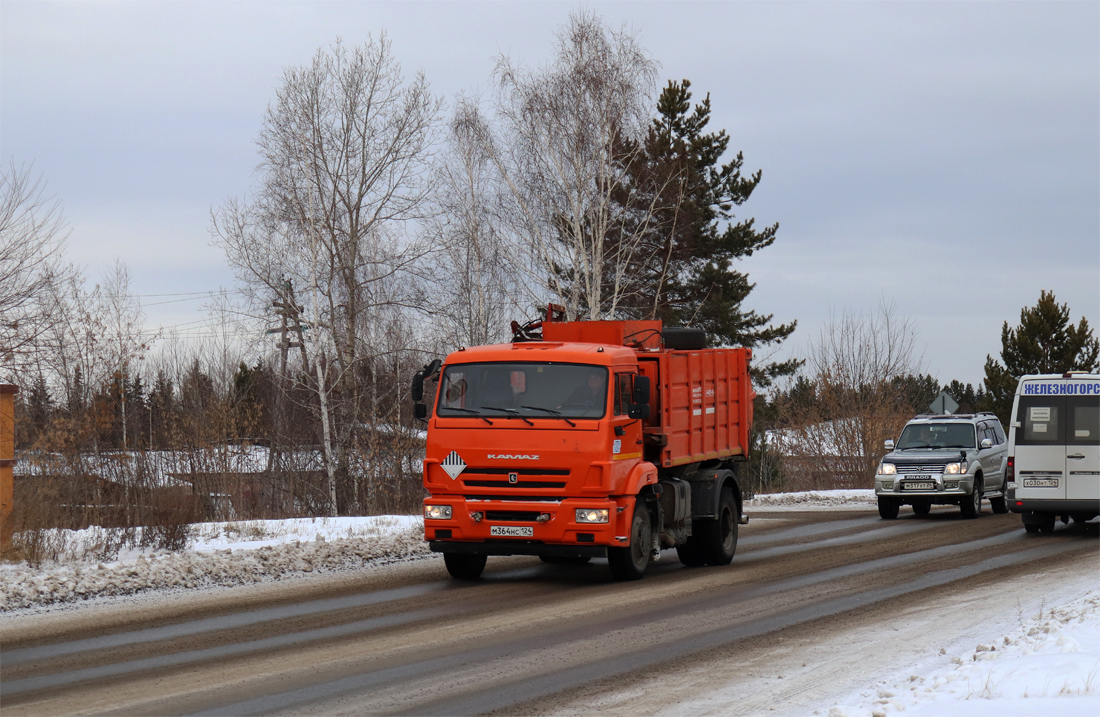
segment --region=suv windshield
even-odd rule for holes
[[[958,423],[929,423],[908,424],[903,431],[896,447],[899,451],[918,448],[972,448],[976,447],[974,427],[970,424]]]
[[[604,416],[607,403],[608,368],[602,366],[550,363],[525,363],[510,363],[460,364],[446,367],[441,378],[436,415],[443,417],[468,417],[473,414],[490,418],[516,416],[528,417],[597,418]]]

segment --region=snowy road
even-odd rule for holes
[[[356,574],[90,608],[24,619],[5,625],[0,689],[5,717],[26,714],[471,714],[498,711],[510,714],[591,713],[829,714],[831,706],[867,685],[867,676],[917,669],[926,656],[957,648],[957,637],[985,627],[995,635],[1031,616],[1052,584],[1082,590],[1095,586],[1099,553],[1096,535],[1069,526],[1050,536],[1027,536],[1015,515],[984,515],[978,520],[962,520],[956,509],[943,508],[922,519],[906,513],[897,521],[881,521],[873,511],[767,511],[742,528],[739,553],[729,568],[683,568],[670,550],[640,583],[610,583],[604,560],[581,568],[548,566],[529,558],[493,558],[478,584],[452,584],[438,559],[421,560]],[[834,714],[870,714],[850,705],[834,708]]]

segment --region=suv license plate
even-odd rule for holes
[[[1023,487],[1051,487],[1055,488],[1058,487],[1058,478],[1050,478],[1048,479],[1023,479]]]
[[[935,483],[931,482],[907,482],[902,485],[903,490],[931,490],[935,489]]]
[[[527,526],[490,526],[490,536],[515,537],[533,537],[533,527]]]

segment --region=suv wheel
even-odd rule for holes
[[[899,513],[900,505],[894,498],[878,497],[878,510],[879,514],[882,519],[896,519]]]
[[[976,518],[980,515],[981,511],[982,491],[980,482],[976,480],[972,494],[964,498],[960,504],[961,511],[964,518],[972,519]]]

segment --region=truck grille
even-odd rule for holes
[[[540,514],[539,512],[531,511],[516,511],[490,510],[485,512],[485,518],[490,521],[536,522]]]
[[[913,464],[909,465],[903,464],[895,464],[896,468],[897,474],[902,475],[917,475],[921,474],[932,475],[941,475],[944,471],[944,464]]]
[[[516,489],[532,489],[536,488],[553,489],[560,489],[565,487],[566,482],[538,481],[518,481],[512,484],[508,481],[492,480],[468,480],[463,482],[466,487],[493,488]]]

